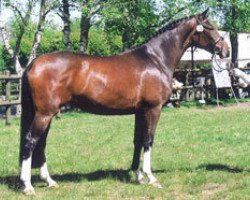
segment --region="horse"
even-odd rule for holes
[[[142,45],[125,51],[118,55],[101,57],[68,52],[55,52],[42,55],[34,60],[26,69],[22,78],[22,95],[21,102],[22,106],[21,125],[20,159],[21,171],[20,178],[24,185],[24,193],[28,195],[36,194],[31,182],[31,168],[40,168],[40,177],[51,187],[59,186],[51,177],[48,171],[45,153],[46,141],[52,118],[59,110],[61,106],[69,102],[87,112],[102,115],[118,115],[135,114],[134,139],[134,150],[131,168],[135,173],[138,183],[146,182],[161,189],[161,185],[152,173],[151,166],[151,154],[155,131],[163,106],[169,99],[172,92],[172,80],[174,71],[186,49],[192,45],[206,50],[223,58],[228,57],[230,53],[229,46],[219,34],[217,29],[210,24],[207,10],[199,14],[183,18],[167,25],[160,29]],[[142,148],[144,152],[143,166],[140,168],[140,159]],[[143,179],[146,174],[147,179]]]
[[[231,70],[231,74],[234,76],[239,78],[238,83],[239,81],[239,86],[244,87],[242,88],[246,88],[249,84],[250,86],[250,75],[248,74],[247,74],[238,68],[235,68]]]

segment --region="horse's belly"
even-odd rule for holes
[[[80,108],[84,111],[86,111],[90,113],[105,115],[116,115],[131,114],[135,113],[136,108],[131,104],[127,104],[119,102],[115,102],[109,103],[102,100],[103,101],[99,100],[99,101],[82,96],[77,96],[72,99],[72,103],[79,108]]]

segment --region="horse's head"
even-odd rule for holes
[[[220,58],[225,58],[230,56],[230,49],[227,43],[224,39],[219,33],[217,29],[213,26],[212,26],[207,17],[208,17],[207,14],[208,10],[207,10],[201,14],[197,15],[195,18],[194,29],[194,33],[191,38],[191,40],[192,44],[196,46],[204,49],[212,53],[212,54],[216,54],[220,56]]]

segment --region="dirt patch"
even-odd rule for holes
[[[191,195],[184,193],[183,193],[179,191],[170,191],[172,192],[168,193],[168,197],[172,199],[172,198],[176,200],[182,200],[191,199]]]
[[[239,103],[237,106],[237,104],[233,106],[230,107],[237,108],[249,108],[250,110],[250,102],[245,102],[247,103]]]
[[[203,191],[202,192],[202,196],[206,197],[210,197],[214,195],[219,192],[223,191],[225,189],[225,185],[222,185],[214,183],[207,183],[204,187]]]
[[[221,105],[219,107],[215,106],[208,106],[204,108],[206,109],[210,109],[208,110],[213,109],[245,109],[249,110],[248,109],[250,110],[250,102],[245,102],[247,103],[239,103],[229,104],[225,106]]]
[[[237,103],[230,105],[222,107],[224,106],[221,106],[218,108],[221,109],[219,108],[226,109],[249,109],[250,111],[250,102],[245,102],[247,103],[238,103],[237,105]]]

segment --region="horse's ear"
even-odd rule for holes
[[[203,19],[209,18],[208,17],[209,8],[208,8],[202,13]]]

